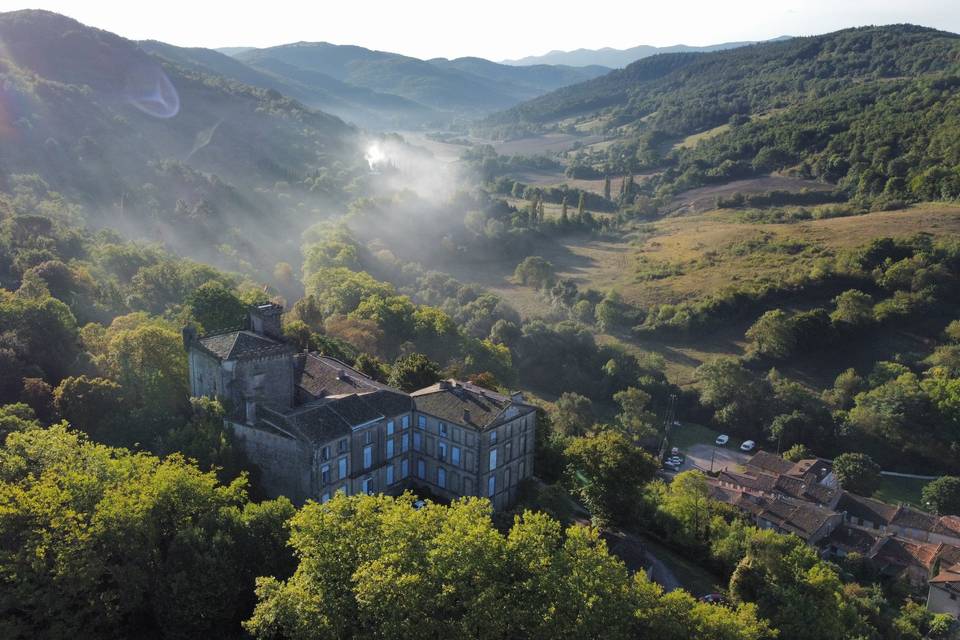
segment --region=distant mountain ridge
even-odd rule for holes
[[[261,49],[241,49],[232,56],[247,66],[285,82],[309,89],[315,89],[320,85],[330,92],[333,82],[340,83],[339,92],[344,86],[410,101],[410,106],[430,111],[436,123],[461,115],[477,115],[509,107],[561,87],[604,75],[609,69],[597,66],[581,67],[538,65],[519,67],[504,65],[480,58],[438,59],[423,60],[390,52],[378,51],[350,45],[336,45],[324,42],[299,42]]]
[[[501,64],[519,66],[544,64],[549,65],[567,65],[577,67],[596,65],[607,67],[612,69],[624,67],[640,59],[664,53],[710,52],[736,48],[764,42],[774,42],[790,39],[792,36],[782,36],[771,40],[761,41],[740,41],[701,46],[676,45],[661,47],[642,45],[626,49],[618,49],[607,47],[599,49],[590,49],[582,48],[570,51],[554,50],[539,56],[529,56],[514,60],[503,60]]]

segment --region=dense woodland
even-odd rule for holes
[[[887,238],[832,252],[763,235],[741,239],[725,251],[759,260],[804,257],[762,286],[736,286],[688,301],[643,307],[561,276],[540,251],[572,237],[631,239],[665,214],[672,194],[704,184],[783,170],[831,184],[827,191],[738,193],[716,203],[746,224],[787,224],[960,195],[956,112],[957,36],[915,27],[866,28],[715,53],[661,55],[520,106],[478,125],[507,133],[597,121],[617,138],[608,149],[549,157],[498,156],[489,145],[469,147],[443,190],[396,189],[403,168],[367,166],[354,129],[271,89],[255,88],[156,42],[162,62],[123,39],[44,12],[0,14],[0,97],[16,96],[10,121],[19,141],[0,150],[0,637],[510,638],[913,639],[950,637],[951,619],[926,612],[920,592],[873,572],[859,557],[827,563],[797,538],[755,528],[738,512],[711,500],[702,474],[682,473],[668,484],[658,478],[656,452],[670,408],[698,422],[797,457],[834,456],[846,486],[870,495],[879,467],[943,474],[924,496],[937,513],[960,514],[960,290],[960,243],[927,235]],[[283,329],[289,343],[340,358],[376,379],[409,391],[455,375],[492,389],[523,389],[538,402],[536,475],[512,513],[494,513],[482,498],[414,508],[415,496],[338,496],[325,505],[263,499],[255,469],[223,424],[225,408],[213,399],[189,397],[182,327],[209,333],[241,326],[248,305],[270,299],[287,303]],[[729,605],[704,604],[682,589],[667,593],[608,551],[612,534],[647,536],[705,567],[728,596]],[[746,325],[743,357],[717,357],[697,368],[695,385],[680,386],[668,377],[663,359],[622,345],[648,338],[680,341],[738,323]],[[799,362],[843,356],[841,346],[875,340],[906,327],[929,338],[923,357],[894,356],[842,372],[823,389],[784,373]],[[511,283],[534,290],[551,313],[530,317],[484,287],[452,277],[449,270],[492,262],[506,266]],[[149,113],[122,96],[131,75],[176,86],[179,115]],[[617,171],[623,179],[602,189],[531,185],[513,175],[542,169],[598,179]],[[653,283],[679,266],[638,263],[636,278]],[[664,153],[677,138],[728,125],[719,135]],[[473,74],[495,73],[467,60]],[[169,94],[151,109],[173,107]]]

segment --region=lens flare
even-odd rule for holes
[[[147,115],[163,119],[174,118],[180,111],[180,101],[178,93],[172,83],[159,65],[152,66],[139,66],[136,70],[132,70],[128,73],[126,85],[126,98],[129,103]]]

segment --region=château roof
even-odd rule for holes
[[[508,410],[512,407],[517,409],[517,415],[533,411],[534,407],[512,399],[508,396],[488,390],[473,384],[450,379],[411,393],[417,411],[429,414],[439,419],[452,423],[482,429],[489,427],[503,417],[508,417]]]
[[[293,348],[286,344],[247,330],[238,330],[225,333],[202,337],[197,342],[203,350],[221,360],[233,360],[282,354],[292,353]]]

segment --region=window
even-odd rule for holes
[[[368,495],[372,494],[374,490],[374,481],[372,476],[363,480],[362,487],[362,492]]]
[[[490,432],[489,437],[489,444],[493,445],[496,444],[497,440],[497,434],[496,430]]]
[[[442,441],[438,443],[437,456],[440,460],[445,462],[447,458],[447,444]]]
[[[446,470],[442,467],[437,467],[437,485],[442,488],[446,488]]]
[[[416,432],[412,435],[414,435],[413,444],[414,450],[420,451],[422,447],[422,436],[420,432]]]
[[[523,435],[521,439],[521,455],[522,455],[526,454],[527,450],[527,436]]]
[[[454,446],[451,449],[451,463],[458,466],[460,465],[461,451],[460,447]]]
[[[506,468],[504,472],[504,483],[503,483],[505,488],[509,488],[511,485],[511,472],[510,468]]]
[[[418,416],[418,428],[423,429],[427,428],[426,427],[426,417],[421,415],[422,416]]]
[[[407,430],[409,427],[409,416],[402,416],[401,419],[401,426],[402,430]]]
[[[401,438],[401,451],[406,453],[409,449],[409,434],[403,434]]]
[[[330,482],[330,469],[329,465],[323,465],[321,468],[321,484],[325,485]]]
[[[492,449],[489,453],[489,465],[488,470],[492,471],[497,468],[497,449]]]
[[[393,438],[389,438],[386,442],[386,456],[388,459],[394,457],[394,442]]]
[[[394,434],[395,427],[394,422],[393,420],[388,420],[386,427],[386,432],[388,436],[390,436]]]
[[[407,478],[409,474],[409,461],[406,459],[401,459],[401,478]]]
[[[426,473],[425,463],[423,459],[418,459],[417,466],[417,476],[422,479],[425,479]]]
[[[342,479],[347,476],[347,458],[343,457],[338,460],[338,479]]]
[[[461,431],[458,427],[453,427],[452,432],[452,438],[454,442],[458,442],[458,444],[461,440]]]
[[[518,479],[522,480],[525,476],[525,462],[521,461],[518,466]]]
[[[364,444],[371,444],[373,440],[373,434],[372,430],[368,429],[364,434]]]
[[[493,497],[496,491],[496,483],[495,474],[491,474],[488,479],[488,485],[487,489],[488,493],[488,497]]]
[[[507,426],[506,431],[506,437],[510,439],[513,435],[513,423],[509,423]]]
[[[329,492],[326,492],[322,494],[321,499],[321,504],[325,504],[326,503],[330,500],[331,496]]]
[[[347,451],[347,443],[348,443],[347,439],[341,439],[338,444],[338,451],[339,453],[343,453]]]
[[[508,462],[512,459],[512,443],[508,441],[505,445],[505,461]]]
[[[444,438],[448,437],[448,429],[446,423],[442,422],[438,422],[438,432],[440,437]]]
[[[321,449],[321,453],[320,457],[322,461],[326,461],[329,460],[330,456],[330,446],[326,446]]]
[[[386,466],[386,481],[387,485],[392,485],[394,482],[394,468],[392,464]]]
[[[372,465],[373,461],[372,456],[372,445],[368,445],[363,448],[363,469],[369,469]]]

